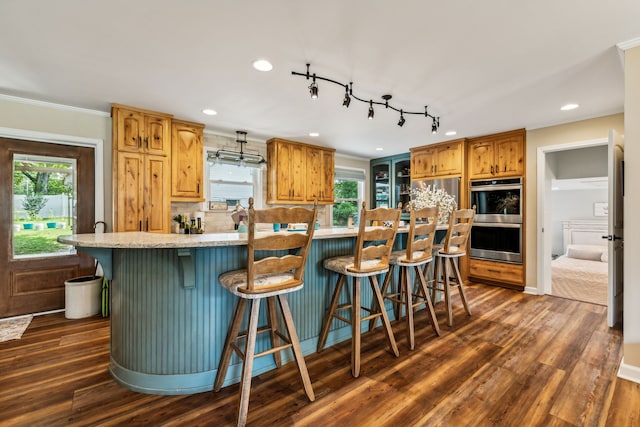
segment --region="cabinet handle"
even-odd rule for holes
[[[494,174],[494,167],[492,164],[490,168],[490,173],[493,174]]]
[[[437,165],[434,165],[434,173],[437,173]]]
[[[139,224],[139,231],[142,231],[142,222],[140,219]]]
[[[505,164],[504,168],[504,172],[508,171],[507,170],[507,165]]]
[[[149,149],[149,138],[147,137],[145,137],[144,142],[145,140],[146,148]]]
[[[487,269],[488,272],[493,273],[500,274],[501,272],[502,271],[491,269]]]
[[[146,221],[145,231],[148,231],[149,229],[149,220],[147,216]]]
[[[138,137],[138,147],[141,148],[142,146],[142,139],[139,135]]]
[[[498,164],[496,164],[495,169],[496,173],[499,173],[500,169]]]
[[[197,193],[200,193],[200,183],[197,183]]]

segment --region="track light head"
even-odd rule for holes
[[[368,112],[368,118],[369,120],[373,119],[374,115],[373,103],[374,102],[370,101],[370,106]]]
[[[405,122],[405,118],[403,116],[403,112],[401,109],[401,111],[400,120],[399,118],[398,126],[402,127],[403,126]]]
[[[316,82],[315,81],[315,77],[314,80],[309,87],[311,99],[317,99],[318,97],[318,87]]]
[[[351,96],[350,98],[348,88],[345,84],[345,94],[342,105],[347,108],[349,107],[351,100]]]
[[[432,122],[432,134],[437,134],[438,129],[439,125],[439,118],[437,118],[433,117]]]

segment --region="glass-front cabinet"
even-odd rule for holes
[[[411,181],[410,178],[410,153],[400,155],[392,156],[371,160],[371,175],[372,179],[371,192],[371,204],[372,208],[386,207],[397,207],[401,202],[403,207],[402,219],[408,219],[407,209],[410,198]]]

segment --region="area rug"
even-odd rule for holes
[[[20,339],[32,320],[33,315],[25,315],[27,316],[22,316],[3,319],[0,319],[0,342],[3,342],[11,340]]]

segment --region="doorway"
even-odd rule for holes
[[[56,237],[60,230],[65,230],[64,234],[92,232],[95,219],[95,176],[94,149],[80,146],[55,144],[6,138],[0,138],[0,197],[4,205],[0,212],[0,222],[5,225],[0,228],[0,317],[54,310],[64,308],[64,281],[70,278],[93,273],[94,259],[84,253],[76,253],[74,249],[57,244]]]
[[[619,308],[618,297],[611,295],[614,284],[618,275],[617,269],[619,264],[616,253],[612,254],[612,244],[602,245],[611,234],[622,234],[612,232],[611,220],[622,214],[617,212],[619,203],[616,194],[621,193],[621,188],[612,177],[620,175],[619,168],[622,162],[612,157],[612,148],[620,144],[617,140],[615,132],[610,132],[609,138],[537,148],[537,175],[538,229],[538,263],[539,293],[555,295],[552,289],[551,266],[554,255],[553,230],[553,218],[552,187],[557,169],[552,162],[554,154],[572,150],[596,148],[600,150],[600,156],[607,161],[606,165],[601,162],[599,175],[607,176],[608,191],[603,201],[592,203],[593,207],[592,216],[586,220],[573,222],[564,233],[574,233],[578,241],[578,252],[570,258],[595,260],[596,256],[604,265],[604,277],[608,278],[606,303],[609,314],[608,318],[609,326],[614,326]],[[591,167],[576,160],[575,166],[583,169],[582,176],[588,175]],[[591,246],[600,246],[597,254],[584,252],[585,246],[589,251]],[[592,181],[604,182],[600,178]],[[563,250],[567,256],[567,249],[563,246]],[[589,232],[584,234],[581,227]]]

